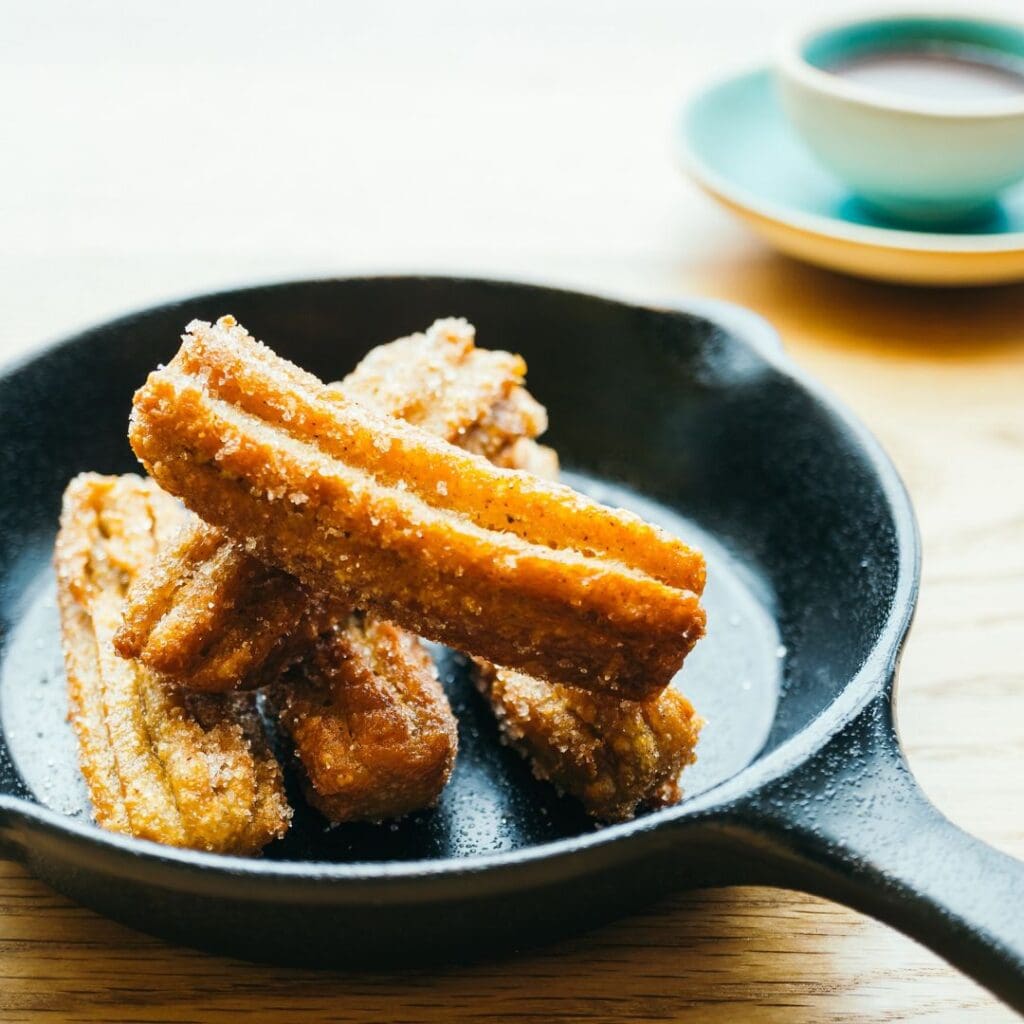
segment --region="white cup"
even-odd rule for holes
[[[927,225],[968,220],[990,207],[1001,191],[1024,177],[1024,93],[981,100],[957,100],[909,95],[852,80],[828,69],[875,52],[947,47],[952,55],[960,50],[1024,68],[1024,27],[1003,21],[966,17],[890,15],[808,27],[786,38],[777,59],[777,78],[783,107],[801,138],[818,159],[865,201],[896,219]]]

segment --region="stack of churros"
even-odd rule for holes
[[[503,739],[525,756],[535,772],[605,821],[680,799],[679,772],[693,760],[701,720],[669,682],[704,631],[702,555],[626,511],[607,508],[556,482],[558,455],[535,440],[547,428],[546,410],[525,390],[525,365],[518,355],[476,348],[473,327],[456,319],[372,350],[344,381],[328,385],[277,356],[226,315],[215,324],[193,321],[174,360],[153,372],[135,397],[128,438],[150,478],[81,476],[67,487],[56,554],[71,714],[96,820],[103,827],[170,844],[231,853],[254,853],[285,832],[292,814],[256,701],[290,743],[308,802],[333,823],[387,820],[435,804],[452,773],[457,753],[457,724],[422,638],[445,643],[473,657],[480,690],[493,708]]]

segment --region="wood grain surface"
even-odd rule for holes
[[[739,300],[772,320],[794,358],[821,378],[870,425],[896,461],[917,506],[924,542],[924,588],[897,695],[899,722],[912,766],[931,797],[961,826],[1014,855],[1024,855],[1024,286],[944,293],[861,283],[796,265],[765,250],[677,174],[669,154],[673,116],[681,98],[707,78],[766,59],[779,25],[828,4],[740,2],[539,3],[229,4],[191,0],[178,4],[5,4],[0,56],[0,120],[5,130],[0,176],[0,354],[6,361],[84,323],[162,298],[253,280],[383,269],[457,271],[546,279],[646,298],[702,293]],[[246,965],[169,947],[72,906],[12,864],[0,864],[0,1021],[564,1021],[997,1022],[1014,1019],[1008,1010],[919,946],[875,922],[820,899],[765,888],[694,892],[570,942],[494,963],[430,972],[325,974]]]

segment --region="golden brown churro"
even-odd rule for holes
[[[308,800],[334,822],[394,817],[434,802],[448,780],[457,748],[456,723],[419,640],[393,627],[350,616],[347,607],[315,600],[292,576],[267,568],[213,528],[198,521],[132,586],[126,606],[126,623],[115,640],[124,654],[138,653],[150,666],[175,675],[184,685],[213,690],[273,682],[284,664],[315,648],[274,692],[284,726],[306,775]],[[472,328],[463,321],[439,321],[424,333],[375,348],[338,387],[339,392],[385,413],[405,418],[456,442],[500,459],[507,452],[550,464],[553,456],[526,439],[546,428],[545,410],[522,388],[525,366],[519,357],[475,348]],[[332,639],[316,637],[333,627]]]
[[[83,473],[66,488],[55,557],[72,722],[79,739],[80,764],[89,789],[97,823],[103,827],[163,843],[219,852],[254,853],[286,831],[292,813],[284,797],[280,768],[269,749],[251,695],[206,696],[185,694],[139,663],[117,657],[112,644],[127,587],[184,518],[183,510],[152,483],[135,476],[109,477]]]
[[[119,652],[175,677],[190,688],[214,692],[272,682],[282,667],[301,652],[306,631],[299,626],[310,613],[324,616],[294,577],[269,569],[215,529],[197,521],[133,585],[126,600],[124,624],[114,638]],[[402,418],[454,443],[510,466],[529,459],[538,466],[558,464],[552,453],[530,440],[546,428],[546,412],[522,387],[525,365],[518,355],[475,348],[473,328],[461,320],[438,321],[426,331],[373,349],[344,381],[326,389],[387,415]],[[350,607],[344,604],[328,613],[336,621],[345,621]]]
[[[504,670],[478,660],[473,668],[478,687],[493,709],[504,741],[524,756],[536,777],[553,783],[559,791],[578,799],[591,816],[610,822],[631,818],[639,807],[665,806],[678,802],[682,795],[678,777],[684,768],[696,760],[695,746],[703,723],[684,696],[670,687],[647,702],[629,702]],[[554,480],[559,470],[555,453],[536,455],[524,446],[512,458],[512,464]]]
[[[427,331],[373,348],[341,383],[326,386],[328,393],[337,392],[344,402],[354,401],[385,416],[392,416],[487,457],[493,457],[521,437],[538,437],[547,427],[546,410],[523,389],[526,367],[522,357],[504,351],[476,348],[474,328],[464,320],[450,319],[436,321]]]
[[[550,781],[561,791],[579,799],[589,814],[606,821],[631,819],[639,806],[663,806],[677,802],[681,795],[678,778],[681,771],[696,759],[695,748],[702,722],[684,696],[668,687],[656,698],[643,702],[624,701],[481,664],[476,673],[479,687],[490,702],[505,740],[527,758],[536,777]]]
[[[457,726],[429,655],[418,638],[390,624],[354,616],[317,642],[270,692],[283,727],[290,734],[306,774],[306,799],[332,822],[394,818],[435,803],[453,769],[457,747]]]
[[[295,577],[265,566],[216,530],[190,514],[190,522],[131,587],[126,598],[123,624],[114,637],[114,645],[123,657],[138,657],[145,665],[170,676],[188,689],[210,692],[257,687],[273,681],[306,640],[301,626],[314,609],[311,597]]]
[[[193,321],[172,364],[153,373],[135,398],[130,435],[134,450],[160,484],[266,561],[299,577],[306,585],[462,650],[540,676],[637,699],[659,693],[703,631],[704,614],[698,602],[705,574],[701,555],[629,513],[604,507],[568,489],[522,472],[500,469],[417,428],[378,415],[329,391],[323,384],[254,341],[229,317],[214,325]]]

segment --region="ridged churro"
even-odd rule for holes
[[[457,747],[457,725],[429,655],[418,638],[388,623],[353,616],[312,645],[301,660],[269,691],[281,724],[292,740],[306,776],[306,799],[332,822],[391,819],[434,804],[452,773]]]
[[[188,695],[140,663],[117,657],[112,644],[127,587],[185,518],[185,512],[153,483],[135,476],[107,477],[85,473],[73,479],[65,492],[55,558],[72,723],[78,737],[81,768],[88,786],[96,820],[102,827],[163,843],[225,853],[254,853],[286,831],[292,813],[284,797],[280,767],[267,745],[252,695]]]
[[[136,395],[129,437],[137,455],[160,484],[261,559],[299,577],[306,586],[469,653],[542,677],[639,700],[660,693],[703,631],[704,615],[699,603],[705,568],[700,554],[628,512],[606,508],[566,488],[525,473],[498,468],[415,427],[380,415],[342,397],[255,341],[229,317],[215,325],[193,321],[173,362],[154,373]]]
[[[474,327],[461,319],[438,320],[425,331],[373,348],[343,381],[326,386],[329,394],[336,391],[345,402],[355,401],[381,414],[394,417],[492,459],[519,438],[537,438],[547,427],[546,410],[523,388],[526,366],[522,358],[506,351],[476,348]]]
[[[125,620],[114,641],[120,653],[171,675],[190,688],[214,692],[269,683],[302,650],[308,630],[303,621],[312,614],[325,626],[348,617],[349,605],[324,610],[294,577],[268,568],[214,528],[196,520],[132,587],[125,605]],[[475,348],[473,328],[462,320],[441,320],[422,333],[374,348],[345,380],[326,389],[388,416],[398,417],[504,465],[522,465],[529,459],[536,467],[557,464],[552,452],[530,441],[546,428],[546,412],[523,388],[525,363],[511,353]]]
[[[478,688],[492,706],[503,740],[527,759],[536,778],[552,782],[559,791],[579,800],[591,816],[608,822],[631,819],[640,807],[653,808],[677,803],[682,796],[679,775],[696,757],[695,749],[702,723],[685,697],[670,687],[646,702],[626,701],[504,670],[478,660],[473,668]],[[539,458],[525,445],[513,455],[511,464],[554,480],[558,474],[557,455],[549,450]]]
[[[248,689],[271,683],[296,654],[306,635],[302,627],[314,611],[314,602],[298,580],[255,559],[213,527],[190,515],[190,522],[135,582],[127,594],[123,623],[113,639],[116,648],[123,657],[138,657],[144,664],[171,677],[185,688],[207,692],[224,692],[239,688]]]
[[[579,799],[590,815],[609,822],[631,818],[640,806],[657,808],[680,800],[679,774],[696,759],[695,748],[702,723],[689,702],[677,691],[668,687],[656,698],[643,702],[625,701],[503,670],[481,662],[476,669],[477,684],[492,706],[504,739],[527,758],[536,777],[552,782],[560,791]]]
[[[197,521],[131,589],[117,643],[125,655],[137,653],[152,667],[174,674],[185,686],[213,690],[270,683],[291,660],[302,661],[273,692],[284,730],[289,734],[305,777],[308,800],[334,822],[394,817],[435,802],[450,774],[458,744],[455,720],[420,640],[404,631],[349,612],[348,608],[311,596],[294,577],[265,566],[212,527]],[[397,416],[488,456],[552,465],[553,454],[528,440],[546,428],[545,410],[522,388],[525,366],[519,356],[475,348],[472,328],[462,320],[437,321],[426,332],[374,348],[337,388],[340,393],[387,414]]]

